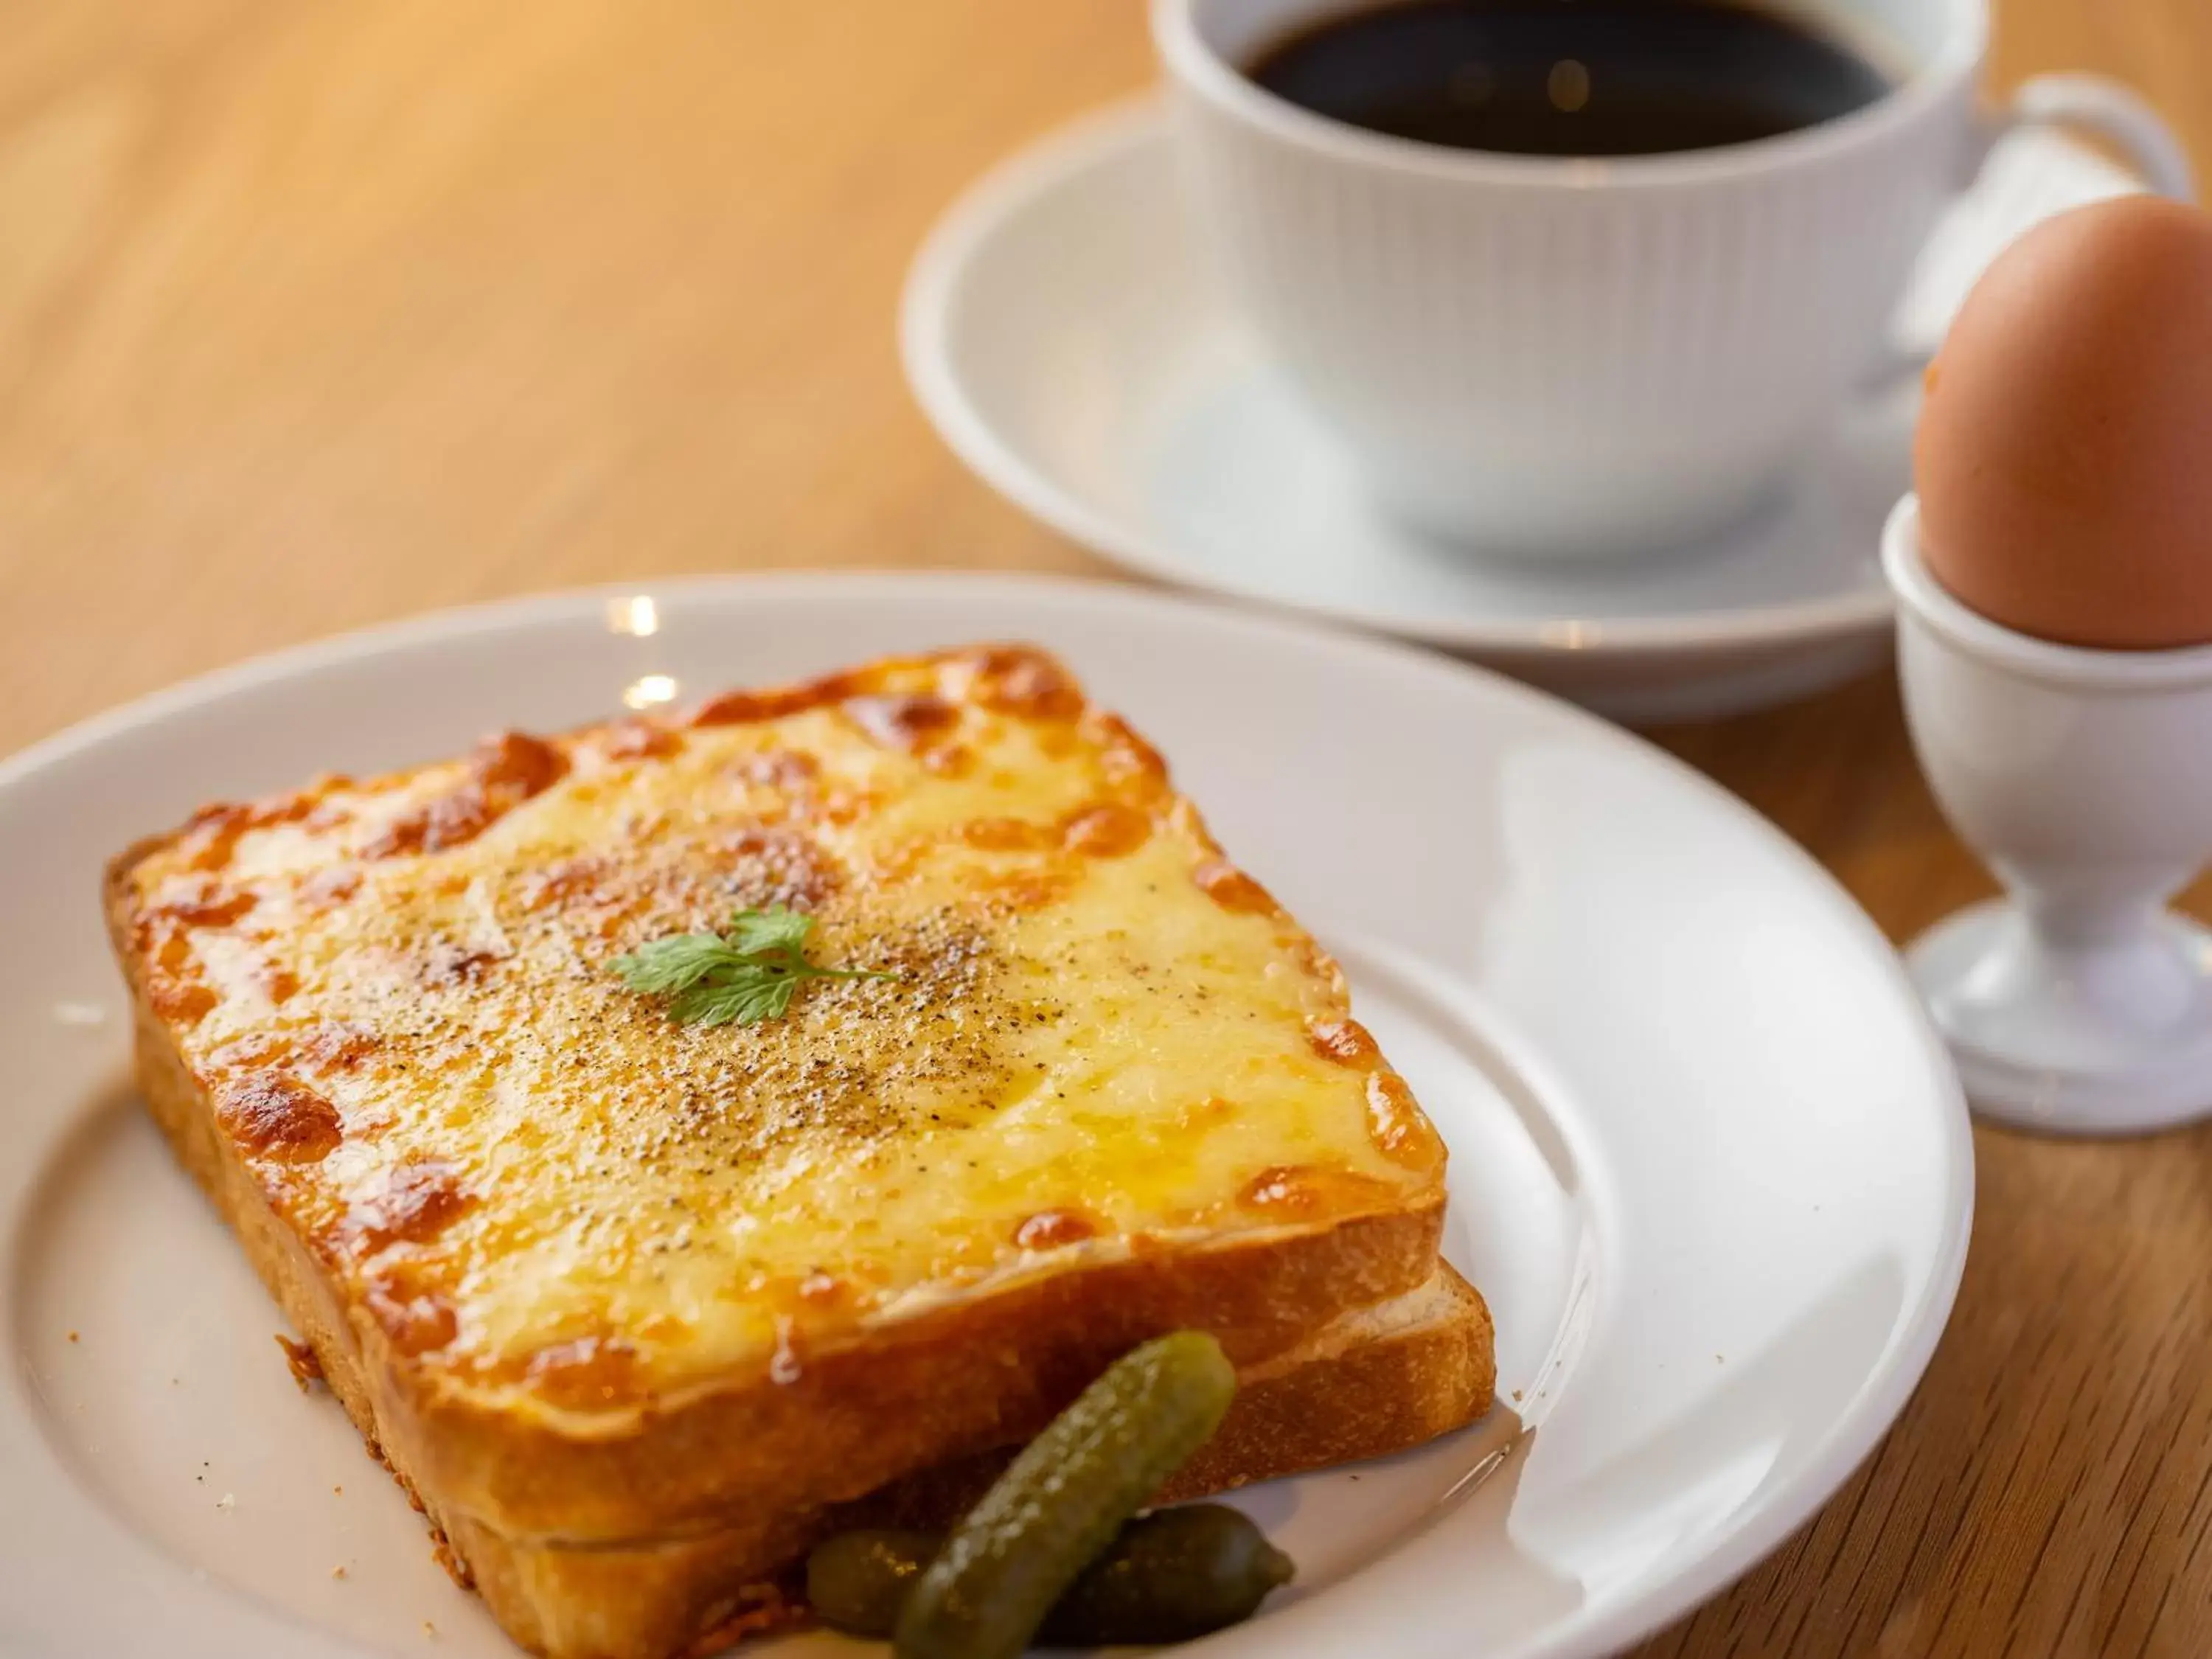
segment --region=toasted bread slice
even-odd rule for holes
[[[1241,1370],[1231,1410],[1210,1441],[1170,1481],[1158,1501],[1179,1502],[1267,1480],[1402,1451],[1473,1421],[1489,1409],[1495,1382],[1492,1327],[1480,1295],[1452,1267],[1441,1262],[1429,1283],[1389,1302],[1346,1315],[1288,1352]],[[967,1511],[1013,1455],[1012,1447],[923,1471],[836,1513],[836,1524],[940,1528]]]
[[[616,1659],[656,1659],[704,1631],[733,1635],[804,1617],[792,1572],[779,1571],[824,1536],[855,1526],[947,1527],[970,1508],[1012,1455],[1009,1448],[919,1472],[853,1503],[654,1544],[586,1549],[520,1545],[478,1531],[467,1534],[465,1553],[475,1565],[477,1587],[510,1631],[538,1651]],[[1238,1395],[1218,1431],[1160,1495],[1159,1502],[1183,1501],[1274,1478],[1401,1451],[1471,1422],[1489,1408],[1493,1384],[1491,1320],[1478,1293],[1446,1265],[1427,1285],[1376,1308],[1349,1313],[1294,1350],[1240,1373]]]
[[[1249,1370],[1349,1312],[1401,1296],[1431,1277],[1443,1194],[1442,1143],[1349,1010],[1335,966],[1256,884],[1229,865],[1152,751],[1039,652],[994,647],[882,663],[807,685],[720,697],[683,723],[632,719],[551,739],[507,732],[463,760],[204,812],[110,867],[109,924],[137,1006],[141,1074],[153,1111],[229,1220],[362,1427],[470,1558],[480,1538],[528,1548],[611,1548],[726,1529],[742,1516],[810,1514],[927,1468],[1025,1437],[1118,1352],[1164,1328],[1208,1328]],[[897,976],[805,986],[783,1017],[747,1027],[682,1025],[606,970],[618,952],[776,902],[815,915],[818,958]]]

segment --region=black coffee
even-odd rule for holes
[[[1247,71],[1260,86],[1310,111],[1376,131],[1454,148],[1523,155],[1611,156],[1687,151],[1744,143],[1811,126],[1861,108],[1889,90],[1883,74],[1852,49],[1779,12],[1718,0],[1400,0],[1333,16],[1268,48]]]

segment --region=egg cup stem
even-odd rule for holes
[[[2050,1133],[2112,1135],[2150,1132],[2203,1116],[2212,1095],[2212,935],[2167,911],[2133,905],[2093,933],[2051,932],[2030,894],[1962,910],[1928,932],[1908,951],[1908,967],[1953,1054],[1970,1097],[1984,1117]]]

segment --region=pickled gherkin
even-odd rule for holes
[[[1161,1486],[1214,1432],[1236,1389],[1234,1370],[1212,1334],[1188,1330],[1146,1343],[1115,1362],[1020,1453],[950,1537],[907,1595],[894,1635],[896,1659],[1013,1659],[1024,1651],[1056,1601]]]
[[[834,1535],[816,1547],[805,1561],[806,1598],[818,1618],[832,1627],[856,1636],[889,1638],[893,1632],[909,1590],[942,1545],[942,1534],[896,1529],[861,1529]]]
[[[1109,1550],[1080,1576],[1048,1615],[1041,1632],[1044,1640],[1067,1645],[1152,1644],[1190,1640],[1249,1618],[1267,1594],[1291,1581],[1293,1565],[1245,1515],[1224,1504],[1196,1504],[1159,1511],[1130,1522]]]
[[[1247,1516],[1224,1504],[1194,1504],[1152,1513],[1131,1522],[1104,1553],[1080,1575],[1049,1612],[1037,1634],[1043,1642],[1071,1646],[1170,1643],[1192,1639],[1249,1618],[1267,1594],[1291,1580],[1292,1564]],[[807,1595],[818,1615],[832,1627],[859,1636],[890,1636],[908,1593],[941,1546],[939,1534],[873,1529],[841,1534],[818,1546],[807,1563]]]

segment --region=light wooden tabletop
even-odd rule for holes
[[[0,59],[0,749],[202,668],[331,630],[466,599],[629,576],[775,566],[903,564],[1100,568],[969,477],[926,428],[900,381],[890,319],[904,261],[958,186],[1022,139],[1151,76],[1139,0],[398,0],[311,5],[297,0],[15,0]],[[1917,1396],[1872,1462],[1801,1536],[1734,1590],[1650,1645],[1650,1655],[2203,1654],[2212,1650],[2212,1130],[2120,1146],[2061,1146],[1979,1131],[1980,1207],[1958,1312]],[[1885,676],[1787,710],[1662,735],[1819,855],[1902,939],[1986,886],[1930,807]],[[2150,95],[2212,169],[2212,9],[2199,0],[2008,0],[1999,15],[1995,78],[2070,67],[2120,75]]]

